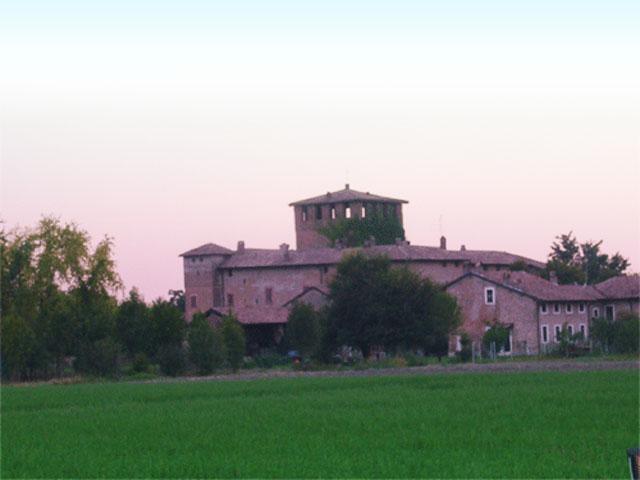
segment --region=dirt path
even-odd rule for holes
[[[456,374],[465,373],[505,373],[510,372],[573,371],[591,371],[640,369],[640,360],[610,361],[553,360],[555,361],[519,361],[499,363],[475,364],[434,365],[414,367],[388,368],[357,370],[327,371],[281,371],[273,370],[267,371],[245,372],[234,374],[216,375],[197,377],[182,377],[157,379],[138,382],[145,383],[220,381],[234,381],[282,378],[317,377],[359,377],[409,375]]]

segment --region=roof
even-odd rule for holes
[[[291,305],[303,298],[309,296],[314,293],[318,294],[322,297],[326,298],[330,295],[328,293],[315,286],[310,287],[305,287],[302,292],[296,295],[282,305],[284,307]]]
[[[322,204],[333,203],[356,202],[375,202],[398,203],[409,203],[406,200],[398,199],[371,194],[368,192],[361,192],[350,189],[348,183],[345,189],[334,192],[327,192],[326,194],[298,201],[288,204],[292,206]]]
[[[192,249],[179,255],[185,257],[195,256],[216,255],[230,255],[234,253],[232,250],[226,248],[213,243],[207,243],[196,248]]]
[[[382,245],[366,247],[339,249],[335,248],[319,248],[299,250],[289,250],[286,258],[280,250],[270,249],[246,249],[242,252],[235,252],[221,264],[221,268],[258,268],[338,264],[344,256],[357,252],[361,252],[367,255],[385,255],[393,262],[424,261],[422,262],[440,261],[484,263],[490,265],[509,265],[516,261],[521,260],[530,265],[542,268],[544,264],[528,258],[504,252],[447,250],[436,247],[402,244],[400,245]]]
[[[472,276],[485,280],[513,291],[521,293],[537,300],[548,301],[596,301],[604,299],[604,295],[591,285],[559,285],[533,274],[524,271],[512,272],[478,272],[472,271],[447,284],[446,288],[458,282],[462,279]]]
[[[596,289],[608,298],[613,299],[619,299],[640,298],[640,275],[636,274],[631,275],[620,275],[594,285]]]

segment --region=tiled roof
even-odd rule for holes
[[[327,192],[326,194],[298,201],[289,204],[290,206],[307,205],[333,203],[354,202],[358,201],[363,202],[376,202],[399,203],[408,203],[408,201],[375,195],[368,192],[361,192],[350,189],[347,184],[345,189],[334,192]]]
[[[471,275],[486,279],[492,282],[503,286],[512,290],[518,291],[536,299],[546,301],[594,301],[601,300],[605,297],[591,285],[558,285],[536,275],[521,271],[517,272],[494,272],[471,272]],[[457,283],[460,279],[457,279],[449,284]]]
[[[465,258],[474,263],[481,263],[485,265],[510,265],[516,262],[523,261],[528,265],[543,269],[545,268],[545,263],[528,258],[522,256],[501,251],[475,250],[466,250],[460,252]]]
[[[280,250],[268,249],[247,249],[240,253],[235,252],[222,264],[222,268],[255,268],[278,267],[312,265],[334,265],[340,262],[343,257],[352,253],[361,252],[367,255],[386,255],[392,261],[398,262],[411,261],[452,261],[482,263],[489,265],[509,265],[518,260],[522,260],[532,266],[541,268],[545,265],[534,260],[504,252],[446,250],[435,247],[400,244],[402,245],[382,245],[363,248],[349,248],[345,249],[329,248],[322,248],[299,250],[289,250],[287,258]]]
[[[596,284],[595,288],[608,298],[613,299],[621,299],[640,298],[640,275],[636,274],[632,275],[622,275],[611,278],[603,282]]]
[[[213,243],[208,243],[195,248],[181,254],[180,256],[185,257],[193,256],[212,255],[230,255],[234,253],[232,250],[226,248]]]

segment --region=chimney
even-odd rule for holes
[[[466,251],[466,247],[463,243],[463,245],[461,245],[460,250],[462,251]]]
[[[279,246],[279,248],[281,253],[284,259],[287,260],[289,259],[289,245],[286,243],[284,243]]]
[[[446,238],[445,236],[441,236],[440,241],[440,247],[441,249],[446,250]]]
[[[558,285],[558,281],[557,274],[555,271],[550,271],[549,274],[549,279],[553,284]]]
[[[237,246],[237,253],[244,253],[245,249],[245,242],[243,241],[238,241]]]
[[[349,183],[345,184],[345,189],[348,190],[350,189],[350,185],[348,184]]]

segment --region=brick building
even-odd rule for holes
[[[407,201],[351,190],[347,184],[345,189],[293,203],[297,250],[292,250],[286,243],[275,249],[246,248],[244,241],[239,241],[235,250],[209,243],[183,253],[187,321],[198,311],[214,317],[233,311],[241,323],[250,331],[271,338],[280,336],[292,304],[298,300],[318,307],[325,303],[329,284],[342,258],[357,251],[370,255],[386,255],[394,264],[402,265],[442,285],[459,300],[464,320],[461,330],[469,333],[474,342],[479,342],[488,323],[497,322],[510,326],[512,343],[507,354],[536,354],[554,342],[557,328],[565,323],[576,331],[583,331],[588,337],[589,319],[604,315],[614,318],[623,311],[637,311],[640,297],[638,275],[617,277],[595,286],[577,286],[559,285],[530,273],[510,271],[509,267],[517,262],[531,271],[543,271],[544,263],[518,255],[500,251],[468,250],[463,246],[458,250],[449,250],[443,236],[438,247],[411,245],[408,241],[397,240],[395,245],[369,245],[359,248],[331,247],[325,237],[318,233],[318,229],[342,218],[364,218],[375,213],[397,218],[402,226],[402,207]]]

